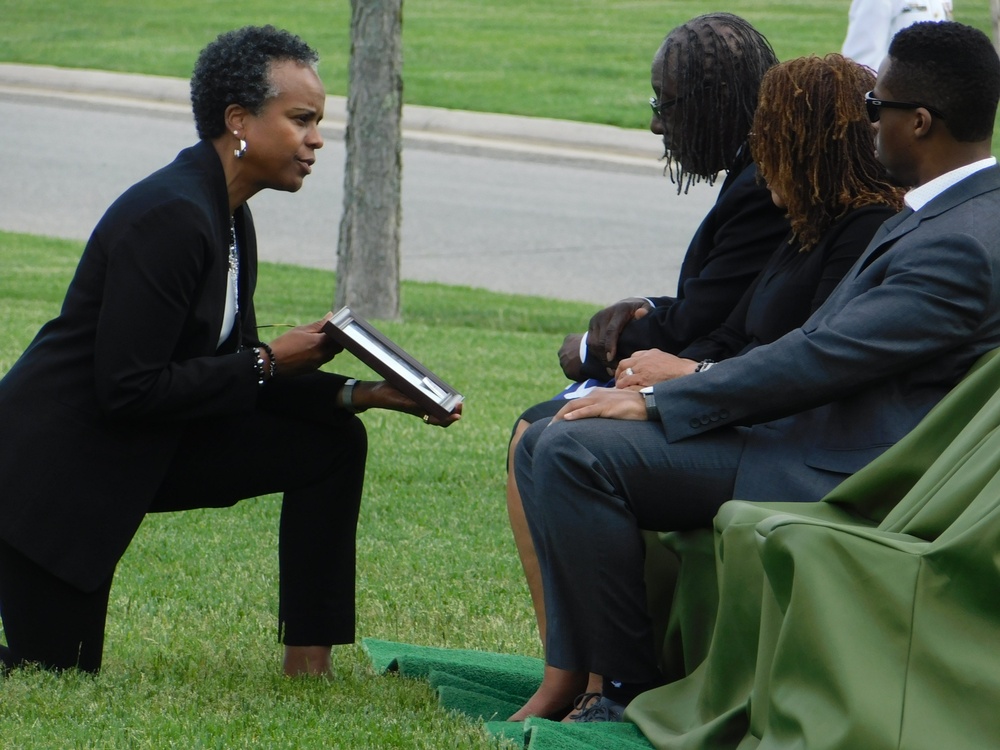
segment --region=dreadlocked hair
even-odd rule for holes
[[[773,68],[765,75],[760,88],[760,99],[750,138],[750,148],[761,178],[782,197],[786,205],[793,236],[803,252],[814,248],[828,228],[850,210],[871,205],[887,205],[897,209],[902,207],[902,190],[892,185],[874,153],[874,129],[865,111],[864,96],[874,86],[875,78],[868,69],[838,54],[829,54],[824,57],[810,56],[787,61]]]
[[[678,100],[686,100],[686,105],[674,108],[670,142],[665,154],[671,180],[686,192],[690,185],[704,180],[713,185],[719,172],[749,163],[739,159],[750,129],[757,104],[759,86],[764,73],[779,61],[767,40],[749,22],[733,14],[720,12],[699,16],[675,28],[664,41],[664,78],[670,64],[675,75]]]

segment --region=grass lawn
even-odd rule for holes
[[[438,709],[426,684],[373,675],[359,645],[335,650],[335,681],[281,679],[276,629],[278,497],[243,502],[235,508],[149,516],[120,565],[111,597],[104,669],[97,679],[21,671],[0,683],[0,745],[4,748],[241,748],[495,748],[477,728]],[[427,427],[415,418],[377,411],[364,415],[372,443],[359,534],[358,635],[422,644],[540,655],[526,590],[506,522],[503,499],[504,457],[508,429],[521,409],[561,388],[555,352],[564,331],[579,328],[592,311],[589,306],[425,284],[403,285],[404,323],[385,323],[382,328],[441,373],[467,396],[466,417],[448,430]],[[0,374],[6,372],[40,325],[56,313],[82,247],[79,243],[0,233]],[[306,322],[328,308],[334,283],[331,272],[265,264],[257,296],[259,320]],[[344,353],[332,362],[333,369],[362,377],[370,371]]]
[[[0,748],[76,748],[496,748],[474,725],[439,710],[427,685],[372,674],[358,645],[335,651],[336,680],[286,680],[278,676],[276,534],[279,503],[272,496],[225,509],[149,517],[119,567],[110,606],[104,671],[98,678],[20,671],[0,683]],[[359,533],[358,633],[365,636],[422,644],[541,655],[503,504],[504,458],[509,427],[522,409],[562,388],[555,353],[564,332],[580,329],[593,311],[590,306],[426,284],[403,284],[403,321],[382,328],[467,395],[465,419],[447,430],[429,428],[411,417],[377,412],[364,415],[372,445]],[[590,121],[635,127],[648,126],[649,61],[664,34],[678,23],[712,8],[700,0],[408,0],[404,8],[405,99],[409,103]],[[0,60],[187,77],[198,50],[217,33],[247,23],[273,23],[301,34],[320,51],[329,93],[345,94],[350,2],[245,0],[241,3],[113,0],[0,0]],[[56,313],[80,252],[80,243],[0,233],[0,376],[8,369],[41,324]],[[745,16],[767,34],[782,59],[840,49],[849,0],[729,0],[724,8]],[[264,264],[257,299],[259,321],[311,321],[330,306],[334,285],[332,273]],[[989,0],[957,0],[957,19],[990,31]],[[339,371],[364,378],[367,369],[343,354],[332,365]]]
[[[849,0],[734,0],[713,4],[690,0],[404,0],[404,97],[408,103],[644,127],[648,126],[649,63],[663,36],[677,24],[706,11],[724,9],[744,16],[768,36],[781,59],[839,50],[846,30]],[[217,33],[248,23],[273,23],[301,34],[323,57],[321,72],[330,93],[346,93],[349,48],[350,2],[245,0],[239,4],[174,0],[140,3],[129,0],[0,0],[0,61],[19,62],[188,77],[197,52]],[[989,0],[957,0],[956,19],[991,32]]]

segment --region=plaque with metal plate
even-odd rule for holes
[[[379,331],[361,316],[344,307],[334,313],[333,317],[325,323],[323,330],[351,353],[403,393],[414,400],[431,415],[445,422],[463,401],[463,396]]]

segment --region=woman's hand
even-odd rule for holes
[[[616,389],[637,389],[693,373],[697,364],[694,360],[684,359],[656,349],[637,351],[630,357],[621,360],[615,373]]]
[[[275,374],[280,377],[298,375],[313,371],[332,359],[342,348],[334,339],[323,332],[323,326],[333,314],[328,314],[324,319],[296,327],[274,339],[270,344],[276,363]]]
[[[634,391],[608,388],[597,388],[585,397],[569,400],[552,419],[553,422],[564,420],[569,421],[586,418],[606,418],[626,420],[647,420],[645,401],[642,395]]]
[[[425,410],[414,401],[385,381],[359,381],[355,384],[351,399],[353,406],[358,409],[379,408],[408,413],[422,418],[428,424],[446,427],[460,419],[462,410],[462,403],[458,405],[455,411],[444,420],[427,414]]]

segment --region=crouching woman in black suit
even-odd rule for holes
[[[365,429],[355,413],[371,406],[421,414],[418,406],[384,382],[359,382],[318,370],[339,351],[318,322],[293,329],[266,344],[258,340],[253,301],[257,269],[254,227],[246,201],[263,188],[297,192],[324,143],[318,129],[326,94],[316,72],[317,54],[297,36],[269,27],[248,27],[221,35],[201,52],[190,84],[199,143],[181,152],[173,162],[130,188],[106,211],[87,244],[58,317],[46,324],[0,383],[0,419],[7,433],[0,459],[0,609],[7,645],[0,654],[6,668],[31,663],[54,669],[100,670],[108,599],[114,570],[146,513],[232,505],[242,499],[283,491],[279,540],[279,618],[286,675],[329,672],[331,646],[354,640],[355,536],[367,448]]]

